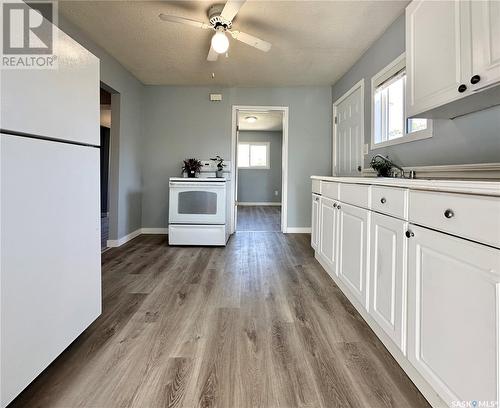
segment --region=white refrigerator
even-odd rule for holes
[[[26,387],[101,314],[99,135],[99,60],[59,30],[56,46],[59,62],[58,70],[10,70],[1,72],[0,171],[0,331],[0,406],[5,407]]]

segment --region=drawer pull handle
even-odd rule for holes
[[[337,203],[334,203],[333,206],[335,209],[337,207]]]
[[[384,197],[380,199],[380,202],[383,204],[385,204],[387,200],[386,199],[385,197]]]
[[[337,207],[338,210],[342,209],[341,208],[340,203]]]
[[[452,218],[453,216],[454,218],[454,212],[450,209],[448,209],[444,212],[444,216],[448,219]]]
[[[407,230],[405,233],[406,237],[409,238],[413,237],[414,236],[414,232],[410,230]]]

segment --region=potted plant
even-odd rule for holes
[[[202,164],[200,160],[194,158],[184,159],[182,169],[183,173],[187,173],[187,177],[192,178],[196,177],[196,174],[199,173],[202,167]]]
[[[216,177],[218,178],[222,178],[223,176],[223,170],[226,165],[224,163],[224,159],[218,155],[214,158],[212,158],[209,160],[216,162],[217,166]]]
[[[384,160],[380,157],[375,157],[371,160],[370,165],[377,173],[377,177],[390,177],[391,173],[392,166],[390,162],[386,160]]]

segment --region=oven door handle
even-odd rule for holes
[[[190,182],[169,182],[169,186],[172,188],[185,188],[187,187],[191,189],[197,189],[209,187],[212,188],[218,188],[222,189],[226,188],[225,183],[215,182],[202,182],[198,183]]]

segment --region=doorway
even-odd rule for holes
[[[265,231],[286,232],[287,194],[288,111],[288,107],[249,106],[233,106],[232,161],[232,167],[233,181],[232,185],[231,232],[240,231]]]
[[[356,84],[333,104],[333,115],[334,119],[333,130],[333,165],[332,174],[340,176],[359,176],[362,171],[363,161],[364,137],[364,79]]]
[[[109,238],[109,167],[110,145],[111,113],[111,93],[101,87],[100,90],[100,191],[101,213],[101,250],[103,251],[107,249],[107,242]]]

